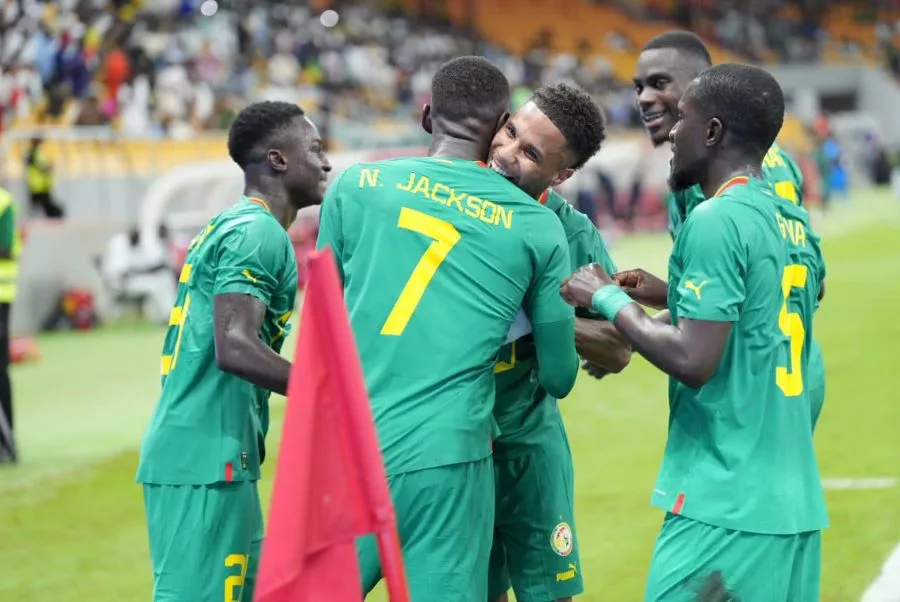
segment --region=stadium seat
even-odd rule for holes
[[[580,54],[583,41],[588,41],[590,54],[604,56],[611,64],[615,78],[621,82],[630,82],[639,49],[651,38],[668,29],[678,26],[674,23],[662,21],[649,22],[636,19],[617,6],[602,5],[582,0],[557,0],[553,3],[542,0],[492,0],[474,3],[467,0],[446,0],[446,12],[453,22],[459,25],[473,24],[485,38],[513,52],[525,54],[541,33],[548,32],[552,37],[552,51]],[[605,41],[605,34],[615,31],[625,33],[631,42],[631,49],[623,50],[610,47]],[[736,56],[713,44],[711,50],[715,62],[736,60]],[[415,0],[406,0],[402,3],[411,13],[417,9]]]

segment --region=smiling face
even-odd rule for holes
[[[677,121],[670,132],[670,140],[672,147],[671,171],[669,181],[670,188],[674,191],[684,190],[701,182],[707,169],[711,150],[721,138],[721,122],[716,118],[711,119],[698,106],[690,92],[695,89],[697,83],[690,83],[678,106]]]
[[[568,148],[565,137],[543,112],[533,102],[529,102],[506,122],[504,126],[497,132],[491,144],[488,160],[488,165],[534,198],[538,198],[548,187],[558,185],[570,177],[574,171],[569,167],[575,163],[575,158]]]
[[[685,54],[673,48],[646,49],[639,57],[633,81],[637,105],[645,128],[654,146],[659,146],[669,141],[669,135],[677,120],[677,106],[688,84],[703,68],[696,58]]]
[[[321,203],[327,186],[327,177],[332,168],[324,152],[321,138],[315,125],[306,116],[297,116],[293,121],[280,150],[269,150],[269,161],[280,164],[284,172],[285,184],[290,196],[291,203],[297,208]],[[272,153],[277,153],[279,157],[274,157]]]

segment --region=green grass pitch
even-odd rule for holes
[[[42,602],[73,599],[109,602],[149,600],[152,587],[140,488],[134,482],[138,443],[158,392],[157,369],[162,330],[143,326],[119,326],[88,333],[53,334],[39,337],[43,361],[13,368],[19,442],[24,463],[16,467],[0,466],[0,537],[6,559],[0,572],[0,600]],[[826,478],[900,477],[900,405],[897,393],[898,324],[896,303],[900,296],[900,205],[885,191],[857,193],[855,205],[816,219],[828,262],[828,291],[815,326],[827,363],[827,397],[816,439],[822,476]],[[640,600],[651,550],[663,514],[648,503],[664,444],[667,409],[664,377],[637,356],[625,373],[598,382],[582,377],[572,395],[562,402],[576,462],[577,513],[586,591],[579,601]],[[832,525],[824,535],[822,602],[856,602],[900,537],[900,486],[877,489],[829,490],[828,501]],[[612,250],[621,268],[644,266],[662,275],[670,244],[663,234],[634,236],[616,241]],[[283,400],[276,399],[269,447],[275,451],[283,414]],[[261,487],[267,504],[274,462],[268,461]],[[384,600],[381,591],[369,598]]]

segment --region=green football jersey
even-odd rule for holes
[[[533,336],[528,335],[502,347],[495,370],[496,380],[496,397],[494,416],[500,430],[500,435],[495,442],[495,454],[509,452],[514,448],[540,442],[546,430],[558,431],[556,426],[560,416],[556,402],[540,385],[536,376],[537,363],[535,358]],[[600,263],[609,274],[615,273],[617,269],[599,232],[587,216],[573,207],[561,195],[551,190],[544,205],[555,212],[563,226],[568,244],[571,272],[588,263]]]
[[[802,207],[802,200],[803,182],[801,170],[791,157],[780,148],[776,142],[768,151],[763,162],[762,169],[764,179],[773,186],[776,194]],[[675,192],[669,192],[667,198],[667,205],[669,216],[669,233],[674,240],[684,223],[688,214],[700,203],[705,200],[700,185],[696,185],[683,191]]]
[[[695,390],[670,377],[670,416],[666,449],[652,501],[656,506],[715,526],[742,531],[772,534],[792,534],[826,528],[828,519],[813,445],[807,373],[815,303],[825,272],[818,236],[810,229],[807,211],[776,195],[770,183],[745,177],[732,179],[715,197],[694,208],[677,239],[669,263],[668,305],[674,320],[687,319],[731,322],[733,327],[714,377]]]
[[[264,437],[268,427],[268,402],[270,392],[217,368],[214,335],[213,302],[216,295],[235,293],[251,295],[264,303],[267,308],[259,337],[277,352],[281,350],[294,306],[298,286],[296,257],[287,233],[261,200],[245,198],[213,218],[191,242],[180,277],[176,304],[171,313],[161,364],[162,391],[142,444],[137,477],[138,482],[174,485],[199,485],[225,481],[258,480],[264,452]]]
[[[387,472],[393,474],[488,458],[496,428],[492,415],[495,393],[493,366],[519,308],[524,307],[536,332],[540,324],[556,333],[559,342],[541,376],[560,381],[567,392],[574,382],[578,359],[570,337],[574,337],[574,312],[561,299],[558,286],[571,273],[564,229],[555,214],[481,163],[427,156],[356,165],[346,170],[330,187],[323,204],[317,246],[332,246],[344,280],[345,300],[358,347]]]

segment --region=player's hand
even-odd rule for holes
[[[667,307],[668,286],[666,282],[642,269],[641,268],[618,272],[612,276],[615,281],[632,299],[645,306],[657,309],[663,309]]]
[[[600,379],[607,375],[608,371],[605,370],[595,364],[585,360],[582,364],[581,368],[587,372],[591,376],[596,379]]]
[[[563,297],[571,306],[588,308],[592,307],[592,297],[602,287],[616,284],[599,264],[593,263],[581,267],[562,284],[560,292]]]

